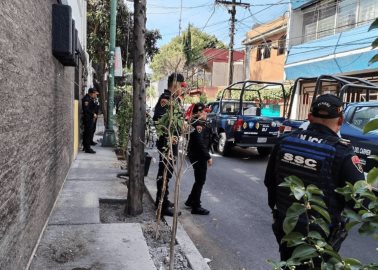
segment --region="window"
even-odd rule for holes
[[[262,58],[262,52],[261,48],[262,50],[262,45],[258,45],[257,48],[257,52],[256,61],[260,61]]]
[[[356,18],[357,0],[343,0],[345,1],[340,1],[338,6],[337,9],[337,18],[336,29],[336,33],[342,32],[355,27],[356,22]]]
[[[303,16],[303,34],[304,38],[303,41],[306,42],[316,39],[316,35],[317,19],[318,12],[316,11],[312,11],[305,13]]]
[[[265,59],[270,58],[271,54],[271,42],[272,44],[271,40],[267,40],[263,47],[263,59]]]
[[[328,36],[348,30],[364,24],[371,23],[374,19],[378,17],[378,0],[323,0],[325,1],[320,1],[315,5],[304,10],[303,17],[303,27],[302,31],[303,37],[302,42],[306,42]]]
[[[282,36],[278,41],[278,46],[277,55],[281,55],[285,53],[286,45],[286,35]]]
[[[259,61],[265,59],[270,58],[271,54],[271,47],[272,43],[271,40],[268,40],[262,44],[259,44],[257,48],[257,52],[256,61]]]
[[[360,0],[359,6],[359,10],[358,19],[359,24],[364,24],[378,17],[378,4],[376,0]]]
[[[378,107],[361,107],[357,108],[351,120],[351,124],[360,129],[363,129],[366,124],[370,121],[378,118]]]
[[[332,2],[325,4],[320,10],[319,8],[318,18],[317,35],[317,39],[334,34],[336,9],[336,4],[333,2]]]

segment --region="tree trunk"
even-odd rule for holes
[[[130,168],[128,168],[130,173],[126,211],[127,214],[134,216],[141,214],[143,211],[143,207],[142,203],[144,188],[144,163],[145,159],[144,152],[145,124],[146,119],[145,115],[146,111],[145,99],[145,35],[146,13],[146,0],[134,0],[134,40],[135,44],[133,56],[133,119],[132,130],[131,153]]]

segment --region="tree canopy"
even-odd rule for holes
[[[161,47],[158,54],[156,54],[151,63],[151,68],[154,73],[154,79],[158,79],[176,70],[183,71],[186,67],[188,68],[199,65],[207,61],[204,58],[202,53],[205,48],[226,48],[225,44],[217,39],[214,35],[210,35],[196,28],[189,25],[188,29],[180,36],[176,36],[167,44]]]

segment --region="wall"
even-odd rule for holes
[[[0,7],[0,134],[0,269],[13,270],[24,269],[27,264],[51,210],[71,164],[73,155],[74,68],[70,67],[64,68],[52,55],[51,44],[52,4],[58,2],[50,0],[0,0]]]
[[[211,85],[209,86],[227,86],[228,84],[228,63],[226,62],[214,62],[213,65],[212,74]],[[234,62],[233,65],[234,69],[233,70],[233,82],[237,82],[245,79],[244,76],[244,63],[242,62]]]
[[[250,68],[249,66],[250,74],[250,80],[275,81],[283,82],[284,78],[284,72],[285,54],[277,55],[277,49],[271,48],[271,54],[270,58],[259,60],[261,61],[256,61],[257,57],[257,52],[258,48],[256,45],[261,44],[263,43],[253,44],[255,45],[250,51]],[[279,40],[281,36],[285,34],[284,32],[270,36],[265,38],[274,41]],[[273,47],[277,46],[277,43],[273,43]]]

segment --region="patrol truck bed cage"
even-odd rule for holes
[[[245,81],[240,81],[232,84],[225,88],[223,91],[220,102],[220,111],[223,111],[223,100],[227,101],[232,99],[225,99],[225,95],[226,91],[230,91],[234,90],[241,91],[240,95],[238,99],[233,99],[239,101],[239,108],[242,108],[243,100],[243,98],[245,91],[256,91],[259,97],[260,104],[262,104],[263,98],[262,100],[260,91],[265,89],[268,87],[273,86],[277,86],[281,87],[284,107],[283,108],[283,116],[285,116],[287,110],[288,104],[288,99],[286,95],[284,87],[282,83],[265,81],[247,80]],[[254,86],[258,86],[260,85],[261,87],[257,89],[250,89],[250,87]],[[240,85],[240,87],[236,87],[234,86]]]
[[[306,83],[316,82],[313,95],[309,98],[311,101],[309,105],[313,102],[315,97],[322,94],[323,87],[323,83],[328,83],[328,84],[336,86],[335,93],[344,103],[344,105],[350,102],[361,101],[359,100],[354,100],[361,97],[361,93],[365,92],[365,101],[369,101],[371,96],[371,91],[375,91],[378,99],[378,85],[375,84],[363,79],[354,77],[347,76],[325,75],[321,75],[318,77],[301,77],[295,80],[294,86],[291,88],[290,95],[290,100],[287,117],[289,120],[291,117],[292,109],[296,93],[299,87],[299,95],[301,95],[301,84]],[[345,94],[351,95],[355,94],[359,97],[346,97]],[[344,101],[348,98],[352,100]]]

